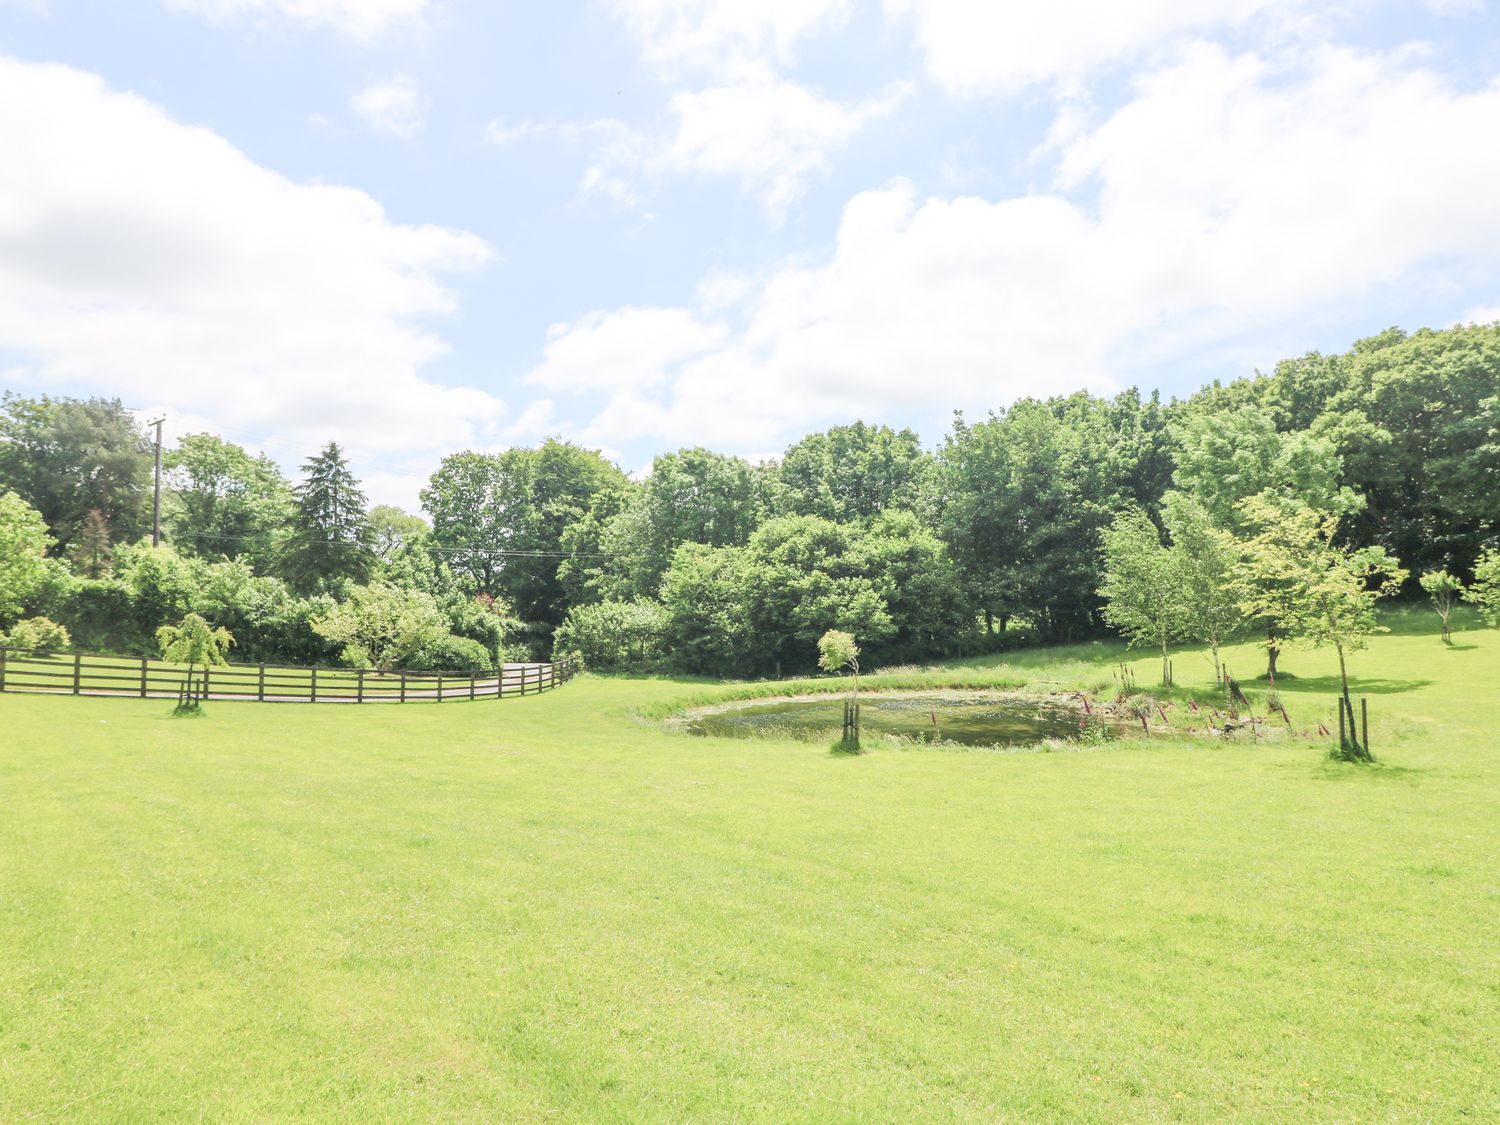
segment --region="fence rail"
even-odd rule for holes
[[[550,663],[507,664],[491,672],[385,672],[369,669],[234,664],[194,669],[194,693],[207,700],[303,703],[403,703],[493,699],[539,694],[557,687],[576,676],[576,662],[566,660]],[[0,692],[10,692],[144,698],[178,698],[188,669],[153,659],[66,652],[44,655],[0,647]]]

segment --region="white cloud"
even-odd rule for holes
[[[643,437],[767,449],[802,426],[852,416],[903,418],[934,407],[996,407],[1023,395],[1107,388],[1154,367],[1347,310],[1362,297],[1393,289],[1451,292],[1453,279],[1495,284],[1500,253],[1500,212],[1491,203],[1493,183],[1500,182],[1500,147],[1473,143],[1473,138],[1500,134],[1500,81],[1478,91],[1462,92],[1409,56],[1322,49],[1285,67],[1198,44],[1140,82],[1131,101],[1101,125],[1061,143],[1055,190],[1006,200],[919,198],[905,181],[856,196],[845,209],[834,254],[822,265],[786,265],[749,300],[745,328],[716,346],[705,344],[702,319],[685,310],[634,328],[652,341],[654,363],[616,366],[611,401],[582,434],[597,443]],[[637,312],[593,315],[553,338],[548,355],[587,343],[599,325]]]
[[[620,18],[639,46],[643,60],[674,88],[668,106],[676,125],[671,135],[653,139],[638,134],[630,145],[608,144],[585,175],[585,188],[602,189],[624,203],[636,199],[634,185],[642,175],[669,172],[735,176],[763,204],[773,221],[779,221],[835,153],[871,121],[889,113],[912,92],[907,84],[895,84],[871,99],[834,101],[781,72],[793,62],[795,45],[802,39],[843,26],[853,13],[853,0],[608,0],[607,7]],[[515,139],[513,130],[496,139]]]
[[[723,345],[730,333],[724,324],[706,323],[682,309],[626,308],[610,313],[594,312],[573,323],[552,326],[543,363],[527,375],[527,381],[560,393],[609,392],[660,388],[668,370],[682,361]]]
[[[850,142],[868,123],[892,112],[912,91],[906,84],[896,84],[878,96],[858,103],[829,100],[806,87],[762,71],[730,84],[677,92],[668,105],[676,126],[669,137],[651,137],[613,118],[581,123],[550,122],[489,123],[489,141],[501,145],[548,139],[592,145],[593,151],[581,182],[582,190],[607,195],[623,206],[633,206],[640,201],[641,183],[668,173],[732,176],[779,221],[817,175],[826,170],[830,155]]]
[[[477,388],[445,387],[421,378],[420,369],[447,349],[423,322],[454,311],[455,298],[438,277],[480,266],[492,256],[484,241],[460,231],[392,223],[373,199],[353,188],[295,183],[259,166],[208,130],[183,126],[140,97],[109,91],[97,77],[76,70],[0,59],[0,104],[29,107],[0,119],[0,307],[0,347],[24,355],[43,385],[96,390],[266,434],[270,452],[294,458],[334,436],[361,456],[445,450],[484,440],[503,419],[502,402]]]
[[[349,101],[350,109],[375,133],[402,139],[409,139],[417,135],[424,127],[428,106],[427,99],[413,79],[405,75],[398,75],[389,80],[374,84],[352,95]]]
[[[972,0],[883,0],[888,17],[910,18],[929,73],[943,87],[964,96],[996,92],[1012,93],[1030,85],[1055,81],[1072,82],[1097,66],[1129,59],[1165,40],[1210,29],[1238,26],[1267,10],[1294,8],[1298,0],[1138,0],[1130,4],[1107,0],[1055,0],[1044,4],[1003,4]]]
[[[429,0],[165,0],[168,7],[224,24],[243,22],[266,24],[283,21],[317,27],[328,27],[358,42],[370,42],[384,35],[395,27],[419,22],[428,6]]]
[[[738,305],[750,295],[754,288],[753,279],[745,274],[726,270],[714,270],[697,286],[696,295],[698,303],[708,312],[718,312]]]
[[[723,75],[745,65],[790,64],[797,40],[846,24],[854,8],[853,0],[706,0],[607,0],[607,7],[620,18],[640,46],[644,60],[665,71],[694,70]]]
[[[1471,309],[1460,318],[1462,323],[1483,324],[1500,323],[1500,301],[1495,304]]]
[[[854,104],[830,100],[797,83],[765,74],[747,81],[675,94],[669,107],[677,120],[676,133],[659,158],[665,167],[687,171],[737,176],[776,219],[805,192],[809,179],[826,168],[830,153],[846,145],[869,121],[891,113],[910,92],[908,85],[894,86],[878,97]]]

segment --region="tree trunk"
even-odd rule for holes
[[[1337,644],[1336,648],[1339,659],[1342,693],[1341,704],[1347,717],[1349,735],[1347,746],[1340,748],[1342,752],[1353,749],[1356,757],[1368,757],[1368,752],[1360,746],[1349,687],[1343,644]]]
[[[995,631],[994,626],[994,614],[990,609],[986,609],[985,614],[987,635],[993,635]]]
[[[1271,687],[1275,687],[1275,682],[1279,649],[1274,630],[1268,630],[1267,650],[1268,654],[1268,676]]]
[[[1216,679],[1216,683],[1222,683],[1223,679],[1219,654],[1219,647],[1217,643],[1211,645],[1212,658],[1215,669]]]
[[[1167,642],[1163,641],[1161,647],[1162,651],[1163,669],[1163,678],[1162,682],[1164,686],[1170,686],[1170,668],[1168,646]]]

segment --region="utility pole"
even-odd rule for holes
[[[164,416],[147,424],[155,428],[155,468],[153,510],[153,528],[152,539],[153,547],[159,547],[161,542],[161,496],[162,474],[162,426],[165,420]]]

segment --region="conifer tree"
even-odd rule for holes
[[[334,587],[346,580],[361,583],[368,581],[374,558],[366,498],[336,442],[330,441],[323,451],[303,464],[304,480],[295,488],[296,502],[290,536],[283,555],[282,573],[288,583],[305,594]]]

